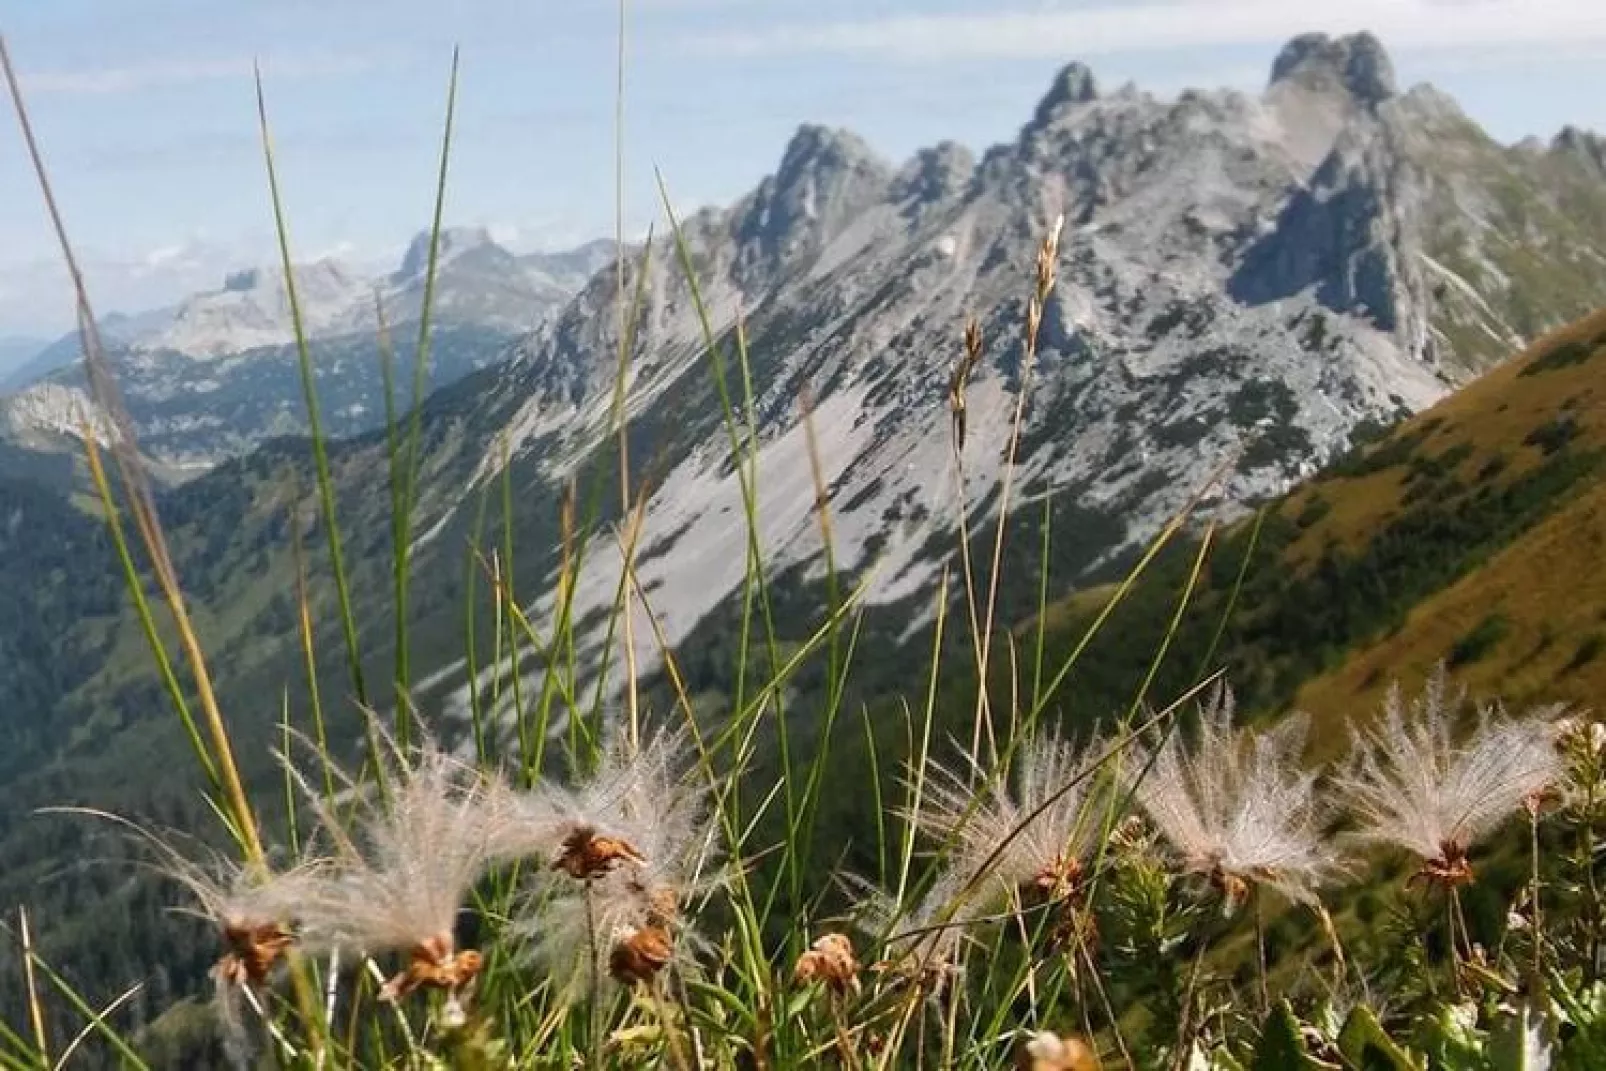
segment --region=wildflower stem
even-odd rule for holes
[[[1088,946],[1081,927],[1078,926],[1075,937],[1077,954],[1081,956],[1086,967],[1086,976],[1091,982],[1093,989],[1098,995],[1116,1045],[1127,1067],[1135,1071],[1137,1065],[1126,1043],[1120,1025],[1117,1013],[1099,976],[1098,967]],[[1078,978],[1084,972],[1078,971]]]
[[[416,1051],[418,1046],[416,1040],[401,1004],[398,1002],[393,1004],[394,1012],[400,1029],[407,1044],[409,1051]],[[375,960],[370,956],[365,958],[365,967],[368,973],[382,989],[388,981],[383,971]]]
[[[1199,939],[1199,945],[1189,972],[1188,979],[1183,991],[1178,1017],[1178,1027],[1173,1064],[1173,1068],[1179,1069],[1186,1065],[1189,1036],[1194,1029],[1193,1012],[1197,985],[1209,944],[1202,935]]]
[[[1588,893],[1585,906],[1586,918],[1586,941],[1588,953],[1585,969],[1586,977],[1592,982],[1599,978],[1601,899],[1595,871],[1595,849],[1594,826],[1597,802],[1597,791],[1600,781],[1600,769],[1598,753],[1592,750],[1586,787],[1586,803],[1585,818],[1580,831],[1582,846],[1581,857]]]
[[[667,1047],[673,1064],[680,1071],[689,1071],[692,1065],[682,1046],[682,1040],[677,1029],[671,1020],[670,1007],[654,982],[647,982],[643,984],[662,1026]],[[639,732],[639,726],[631,731]]]
[[[1015,411],[1008,440],[1006,462],[1003,470],[986,605],[981,624],[978,694],[976,719],[986,718],[989,736],[992,732],[991,714],[987,707],[988,665],[1003,562],[1002,558],[1019,447],[1023,428],[1029,381],[1037,358],[1040,329],[1045,305],[1054,287],[1060,235],[1065,218],[1058,216],[1039,247],[1033,293],[1029,302],[1023,354],[1018,377]]]
[[[979,754],[982,728],[985,719],[990,731],[990,716],[987,712],[987,697],[983,647],[969,534],[969,521],[965,489],[965,472],[961,444],[957,444],[954,466],[958,537],[968,620],[977,667],[978,685],[977,711],[972,728],[971,754]],[[992,750],[996,756],[996,744]]]
[[[617,427],[620,507],[623,517],[631,514],[631,491],[628,431],[629,416],[625,398],[629,375],[630,348],[629,311],[627,304],[623,229],[624,201],[624,102],[625,98],[627,6],[626,0],[619,0],[618,9],[615,109],[615,243],[616,247],[615,268],[618,355],[614,400],[614,419]],[[629,740],[633,746],[640,742],[640,723],[633,604],[626,587],[621,618]],[[634,545],[633,539],[621,569],[629,572]]]
[[[590,969],[589,977],[590,991],[587,1020],[587,1042],[589,1053],[589,1067],[601,1068],[601,956],[597,932],[592,882],[588,878],[583,884],[583,899]]]
[[[1533,984],[1537,985],[1542,975],[1542,944],[1543,938],[1542,919],[1539,843],[1539,815],[1537,805],[1530,810],[1530,832],[1532,896]]]
[[[30,1023],[39,1055],[42,1061],[49,1063],[49,1048],[35,974],[34,962],[35,954],[26,909],[19,907],[19,930],[22,947],[24,972],[28,1001]]]
[[[247,1004],[260,1019],[268,1033],[280,1047],[285,1059],[292,1062],[298,1058],[299,1053],[286,1037],[262,1005],[251,984],[244,984],[238,987]]]
[[[335,948],[330,951],[325,997],[325,1017],[326,1027],[332,1034],[339,983],[339,949]],[[326,1050],[319,1049],[319,1066],[321,1067]]]
[[[1259,993],[1261,1005],[1260,1012],[1263,1021],[1270,1013],[1270,1000],[1267,975],[1267,965],[1263,893],[1260,887],[1256,886],[1253,891],[1255,932],[1257,959]]]
[[[851,1034],[843,1006],[843,997],[833,991],[828,998],[836,1039],[836,1045],[841,1061],[842,1066],[850,1071],[857,1071],[860,1065],[855,1052]]]

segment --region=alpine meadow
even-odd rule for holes
[[[1258,89],[1107,90],[1081,61],[1062,66],[1011,138],[978,152],[949,139],[891,161],[850,130],[804,122],[757,185],[724,205],[683,209],[672,170],[652,170],[651,227],[626,228],[627,10],[618,7],[612,236],[533,250],[453,190],[461,145],[489,129],[460,95],[474,50],[450,51],[429,175],[372,177],[427,186],[432,213],[381,257],[302,251],[298,220],[330,214],[295,182],[306,140],[277,140],[274,69],[250,68],[250,132],[273,254],[143,308],[103,306],[70,171],[50,150],[71,113],[157,70],[133,66],[86,83],[29,63],[25,33],[0,40],[20,159],[64,277],[76,328],[0,323],[0,1069],[955,1068],[1400,1071],[1606,1067],[1606,493],[1606,140],[1575,125],[1508,145],[1433,84],[1403,85],[1380,35],[1305,33],[1285,41]],[[141,283],[182,257],[164,250],[129,276]],[[185,66],[164,93],[229,71]]]

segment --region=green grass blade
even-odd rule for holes
[[[404,695],[410,686],[410,660],[406,626],[412,515],[416,505],[422,413],[427,380],[433,310],[443,216],[457,95],[460,50],[454,46],[453,51],[428,253],[413,374],[410,422],[406,447],[407,462],[401,515],[397,522],[401,538],[398,544],[396,589],[398,604],[398,646],[395,659],[397,692]],[[398,736],[405,747],[410,739],[410,717],[406,703],[397,703]]]
[[[124,530],[115,501],[90,430],[86,427],[84,437],[87,460],[130,597],[165,689],[174,705],[192,749],[213,791],[222,791],[222,781],[191,710],[160,635]]]
[[[328,457],[326,438],[322,427],[314,369],[294,277],[288,230],[271,139],[260,68],[254,70],[259,127],[269,185],[277,239],[296,347],[319,490],[349,669],[357,703],[367,705],[368,693],[364,679],[355,618],[335,505],[333,484]]]

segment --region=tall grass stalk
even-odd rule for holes
[[[975,716],[978,722],[985,720],[990,740],[993,729],[987,703],[987,677],[990,667],[990,654],[998,591],[1003,568],[1003,553],[1019,445],[1024,424],[1029,385],[1036,361],[1042,320],[1056,282],[1059,244],[1064,218],[1061,214],[1052,223],[1038,250],[1032,294],[1028,302],[1022,360],[1019,372],[1015,408],[1008,436],[985,612],[981,624],[978,695]]]
[[[413,511],[416,507],[423,405],[427,386],[432,324],[449,163],[456,110],[460,49],[453,47],[430,231],[412,382],[411,413],[406,450],[406,476],[401,515],[396,521],[400,537],[396,549],[397,649],[394,656],[397,697],[405,695],[410,687],[410,669],[406,623]],[[396,713],[398,736],[404,747],[410,742],[411,724],[407,704],[398,702]]]
[[[50,1049],[36,977],[34,947],[26,909],[19,908],[18,923],[29,1017],[29,1024],[38,1053],[42,1060],[48,1063]]]
[[[363,671],[356,624],[334,496],[334,490],[317,393],[316,375],[296,285],[287,224],[269,126],[265,94],[259,67],[253,67],[258,123],[288,308],[290,312],[320,498],[349,671],[356,701],[367,706],[369,697]]]
[[[755,600],[761,610],[771,675],[779,674],[781,661],[759,533],[756,468],[758,451],[756,411],[743,318],[738,313],[734,330],[738,369],[741,375],[743,410],[739,418],[729,382],[723,352],[698,282],[694,260],[662,175],[657,173],[660,200],[669,221],[677,253],[710,362],[742,500],[747,555],[742,594],[742,611],[734,703],[740,709],[746,696],[747,663],[750,656],[751,619]],[[799,827],[799,805],[794,786],[794,774],[784,702],[779,690],[765,688],[771,700],[782,769],[780,784],[787,828]],[[785,867],[782,879],[792,905],[801,899],[796,867]],[[781,888],[773,888],[766,916]]]
[[[618,22],[614,127],[615,133],[614,185],[616,313],[618,318],[616,328],[618,350],[613,410],[618,439],[618,474],[621,517],[632,514],[627,410],[625,400],[629,380],[630,346],[626,300],[624,225],[624,127],[628,0],[619,0],[617,7]],[[629,739],[634,743],[640,741],[640,719],[635,642],[634,622],[627,591],[623,617],[623,643],[625,662],[626,711]],[[631,560],[628,556],[622,564],[622,573],[631,570]],[[633,555],[635,543],[632,539],[625,552]]]

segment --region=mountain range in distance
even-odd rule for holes
[[[281,269],[247,269],[229,273],[219,289],[192,296],[171,307],[102,317],[99,328],[149,467],[164,483],[190,479],[272,437],[305,433],[307,426],[291,310]],[[430,234],[416,236],[395,271],[368,278],[329,258],[296,267],[297,297],[321,395],[327,431],[340,438],[378,426],[385,411],[380,355],[379,310],[391,332],[397,390],[408,391],[430,252]],[[446,228],[440,234],[429,387],[439,387],[501,358],[516,340],[550,314],[615,254],[614,242],[600,240],[563,252],[518,256],[494,242],[484,229]],[[92,412],[76,331],[13,363],[0,382],[0,434],[14,446],[49,452],[74,452],[81,420]],[[397,406],[410,409],[411,395],[402,393]]]

